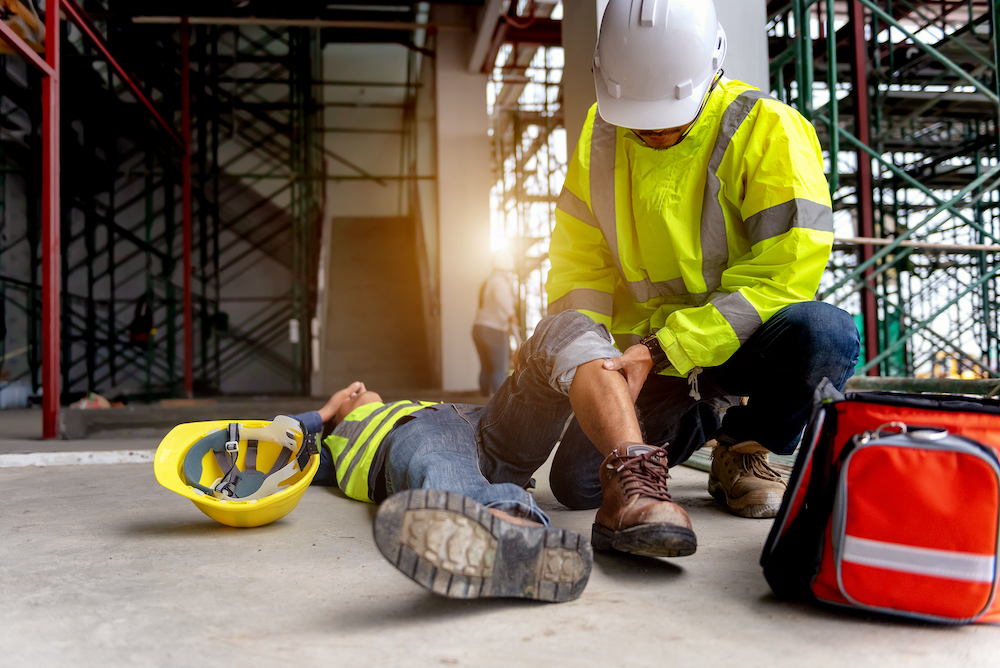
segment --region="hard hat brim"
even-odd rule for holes
[[[692,95],[682,100],[671,99],[659,100],[638,100],[614,97],[610,95],[595,71],[595,85],[597,96],[598,112],[603,120],[609,124],[634,130],[659,130],[684,126],[696,119],[705,96],[714,78],[710,77],[693,90]]]

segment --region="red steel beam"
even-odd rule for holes
[[[47,0],[45,20],[47,38],[44,61],[8,26],[0,21],[0,37],[28,62],[43,73],[42,90],[42,297],[42,335],[43,439],[51,439],[59,437],[59,412],[61,400],[60,365],[60,305],[61,269],[60,214],[60,84],[59,80],[61,48],[60,12],[64,10],[82,32],[90,38],[131,92],[142,103],[171,138],[184,149],[183,180],[185,291],[185,389],[190,397],[192,393],[192,364],[193,340],[191,298],[190,121],[189,88],[186,18],[182,39],[184,54],[183,81],[184,140],[165,121],[148,98],[112,55],[106,43],[89,18],[73,0]]]
[[[181,73],[181,136],[184,148],[181,167],[182,175],[183,264],[184,352],[184,386],[187,397],[193,397],[193,360],[194,354],[192,308],[192,222],[191,199],[191,123],[189,61],[189,45],[190,41],[188,17],[184,16],[182,22],[180,33],[180,44],[182,60]]]
[[[45,76],[51,76],[55,73],[50,66],[32,49],[6,24],[0,21],[0,36],[23,58],[38,69],[42,71]]]
[[[849,15],[852,26],[853,56],[853,89],[856,105],[856,137],[868,146],[870,140],[869,107],[867,73],[867,41],[865,36],[864,11],[863,5],[857,0],[851,0]],[[858,204],[858,235],[865,237],[874,237],[871,157],[860,149],[857,153],[858,168],[856,189]],[[871,267],[864,272],[865,279],[861,288],[861,308],[863,321],[865,360],[875,359],[880,351],[878,317],[875,287],[871,278],[874,271]],[[874,248],[870,245],[861,245],[859,249],[861,263],[873,257]],[[866,371],[869,376],[879,376],[879,365],[875,365]]]
[[[43,439],[51,439],[59,437],[59,411],[61,399],[60,374],[60,294],[61,278],[60,211],[60,41],[60,0],[47,0],[45,21],[46,25],[46,51],[45,62],[48,68],[42,82],[42,164],[43,172],[42,195],[42,335]]]
[[[62,8],[70,18],[84,34],[88,36],[110,65],[133,94],[149,111],[159,124],[182,149],[187,146],[171,125],[166,122],[136,82],[128,75],[120,64],[112,55],[103,37],[91,21],[88,15],[76,4],[75,0],[61,0]]]

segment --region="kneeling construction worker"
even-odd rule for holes
[[[667,466],[678,465],[706,443],[714,447],[708,489],[730,513],[757,519],[776,515],[786,486],[769,464],[768,453],[789,454],[795,449],[809,412],[814,389],[825,376],[840,390],[853,372],[859,350],[858,331],[847,312],[813,300],[833,244],[833,218],[821,149],[813,126],[791,108],[748,85],[722,76],[728,41],[711,0],[609,0],[593,61],[597,101],[588,114],[558,199],[547,283],[548,313],[519,353],[519,368],[500,389],[481,416],[482,469],[489,480],[524,485],[560,441],[549,478],[556,497],[571,509],[599,508],[593,530],[593,548],[679,557],[694,552],[697,541],[687,516],[666,491]],[[559,439],[571,413],[575,419]]]

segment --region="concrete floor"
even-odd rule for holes
[[[0,454],[0,666],[241,666],[507,666],[519,662],[540,666],[852,666],[1000,666],[1000,627],[949,627],[882,619],[775,601],[756,562],[771,522],[740,519],[722,512],[705,492],[707,474],[686,468],[675,469],[671,491],[691,515],[699,538],[698,554],[673,561],[598,554],[587,591],[578,601],[562,604],[491,600],[453,601],[431,595],[392,568],[377,552],[370,530],[375,506],[354,502],[329,489],[311,488],[291,515],[267,527],[241,530],[224,527],[203,516],[191,502],[157,485],[151,463],[100,465],[23,466]],[[537,497],[556,523],[589,534],[593,513],[561,510],[539,473]],[[121,452],[155,447],[155,439],[62,442],[72,448]],[[12,451],[12,441],[0,442],[0,453]]]

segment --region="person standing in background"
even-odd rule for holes
[[[480,289],[479,304],[472,332],[473,338],[481,363],[481,371],[479,377],[481,395],[492,397],[506,378],[509,366],[510,356],[509,336],[511,331],[516,333],[519,325],[511,285],[511,275],[514,270],[514,259],[509,251],[501,250],[494,253],[493,270]]]

